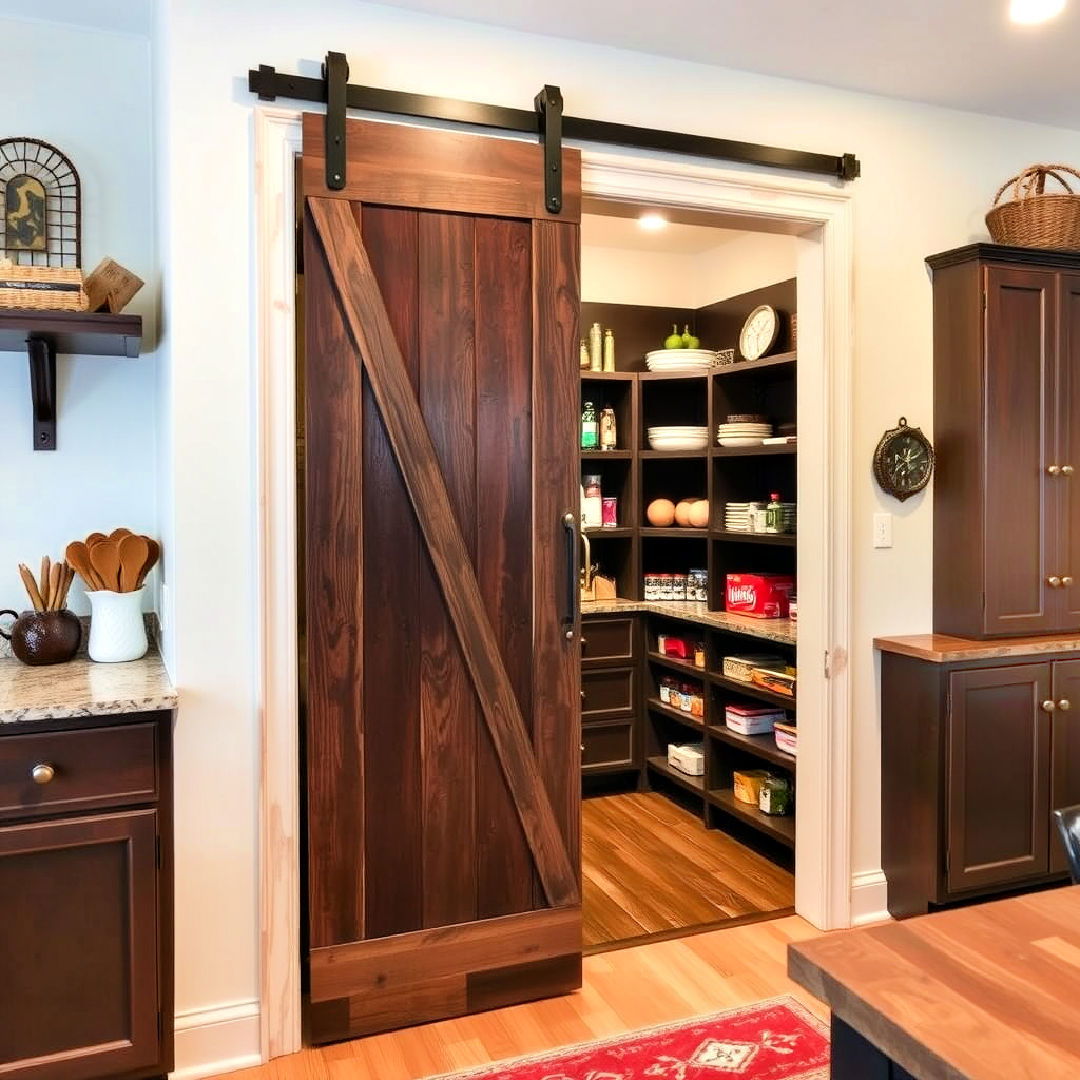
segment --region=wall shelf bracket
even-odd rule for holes
[[[52,343],[42,338],[29,337],[26,342],[29,361],[33,422],[33,450],[56,450],[56,351]]]
[[[562,122],[563,100],[559,86],[545,85],[534,101],[538,119],[539,139],[544,151],[545,206],[550,214],[560,214],[562,207]]]

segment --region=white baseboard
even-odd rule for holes
[[[178,1014],[175,1019],[175,1067],[172,1074],[173,1080],[194,1080],[262,1064],[259,1003],[253,1000],[224,1006],[192,1010]]]
[[[880,870],[858,872],[853,875],[851,891],[851,917],[852,927],[869,923],[886,921],[891,918],[887,905],[887,883],[884,873]]]

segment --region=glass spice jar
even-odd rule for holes
[[[670,704],[671,696],[671,687],[672,679],[668,676],[663,676],[660,681],[659,692],[660,701],[665,704]]]
[[[691,713],[692,707],[693,687],[688,683],[682,684],[682,690],[680,702],[680,707],[683,712]]]
[[[705,670],[706,666],[705,647],[704,642],[699,641],[694,643],[694,666],[701,670]]]

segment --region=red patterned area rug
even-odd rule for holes
[[[829,1068],[829,1041],[826,1026],[792,997],[781,997],[749,1006],[653,1028],[629,1032],[613,1038],[563,1048],[537,1056],[521,1058],[437,1078],[432,1080],[724,1080],[729,1077],[741,1080],[827,1080]]]

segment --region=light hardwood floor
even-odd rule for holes
[[[794,908],[794,875],[718,830],[707,830],[699,818],[658,793],[630,793],[584,799],[582,814],[583,903],[584,943],[586,947],[672,930]]]
[[[301,1052],[231,1076],[239,1080],[413,1080],[705,1014],[791,993],[824,1019],[828,1011],[785,977],[787,943],[817,937],[819,932],[796,916],[590,956],[584,960],[584,987],[575,994]]]

